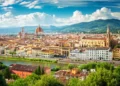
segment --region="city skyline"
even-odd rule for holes
[[[118,0],[80,0],[42,0],[4,0],[0,0],[0,27],[7,27],[26,26],[32,26],[39,25],[39,24],[43,26],[51,26],[49,25],[60,26],[69,25],[82,22],[87,22],[100,19],[120,19],[120,1]]]

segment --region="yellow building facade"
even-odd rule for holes
[[[116,48],[114,49],[113,50],[113,58],[115,59],[116,58],[120,58],[120,48]]]
[[[82,38],[79,43],[80,45],[80,47],[110,47],[111,45],[111,38],[110,29],[108,25],[107,27],[107,31],[106,36],[102,37],[95,37],[97,36],[93,37],[84,37],[86,36],[82,37]]]
[[[83,47],[94,47],[96,46],[101,47],[105,47],[106,46],[106,42],[105,38],[83,38],[80,42],[80,46]]]

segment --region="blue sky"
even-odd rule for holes
[[[86,22],[99,19],[109,19],[113,18],[120,19],[120,1],[118,0],[0,0],[0,26],[4,27],[11,26],[23,26],[34,25],[38,25],[38,24],[46,26],[53,25],[57,26],[74,24],[77,23],[82,22]]]

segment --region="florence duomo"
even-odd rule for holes
[[[18,38],[23,38],[21,39],[28,38],[32,38],[30,37],[34,38],[34,36],[41,36],[43,34],[43,30],[40,26],[40,25],[35,29],[35,33],[28,33],[24,31],[24,27],[23,26],[21,30],[18,34]]]

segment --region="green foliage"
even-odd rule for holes
[[[38,67],[34,72],[35,74],[40,75],[41,75],[41,69],[39,65]]]
[[[99,68],[96,72],[92,73],[90,73],[84,81],[80,81],[82,80],[76,78],[70,79],[70,80],[67,85],[68,86],[117,86],[117,82],[116,78],[115,78],[113,73],[111,72],[113,71],[110,71],[104,68]]]
[[[37,80],[41,79],[40,78],[38,75],[34,74],[33,74],[29,76],[24,79],[18,79],[14,82],[9,84],[11,86],[34,86]]]
[[[15,80],[21,78],[19,76],[15,74],[11,74],[11,78]]]
[[[51,75],[47,76],[49,75],[42,75],[40,79],[40,76],[36,75],[37,74],[33,74],[24,79],[18,79],[14,82],[8,85],[11,86],[63,86],[59,81],[52,76]]]
[[[119,66],[115,68],[114,67],[113,65],[108,63],[103,62],[101,63],[89,63],[84,65],[80,65],[79,68],[82,69],[87,69],[89,70],[94,68],[95,70],[96,68],[96,72],[89,72],[89,73],[85,80],[83,80],[83,81],[78,78],[72,78],[68,81],[67,86],[120,86],[120,66]],[[26,78],[24,79],[18,79],[14,82],[11,84],[9,85],[12,86],[62,86],[64,85],[60,83],[54,76],[48,75],[43,75],[39,74],[42,73],[42,70],[41,72],[39,71],[41,73],[38,73],[38,75],[34,73]],[[77,66],[71,65],[73,66],[69,68],[73,68]],[[38,67],[38,69],[43,69],[39,67]]]
[[[72,64],[68,64],[68,69],[70,69],[70,70],[77,67],[76,65]]]
[[[12,55],[12,58],[16,53],[16,51],[10,51],[12,52],[8,53]]]
[[[6,82],[2,74],[0,74],[0,86],[7,86]]]
[[[67,86],[83,86],[82,82],[77,78],[72,78],[72,80],[71,78],[67,84]]]
[[[10,79],[11,77],[11,73],[8,67],[4,69],[3,74],[5,78]]]
[[[0,63],[0,70],[3,69],[4,69],[8,66],[6,66],[2,63]]]
[[[40,79],[40,76],[37,75],[33,73],[33,74],[27,77],[27,79],[26,77],[24,81],[26,82],[28,86],[34,86],[36,82],[36,81]]]
[[[44,73],[44,67],[42,67],[38,66],[38,68],[33,72],[38,75],[43,75]]]
[[[36,86],[63,86],[59,81],[52,76],[51,75],[47,76],[49,75],[43,75],[41,78],[41,80],[37,81],[35,85]]]
[[[100,62],[102,63],[97,63],[97,68],[105,68],[105,69],[113,71],[114,70],[114,66],[112,64],[105,62]]]
[[[89,64],[85,64],[78,66],[80,69],[80,70],[85,69],[90,70],[91,69],[95,69],[97,67],[97,63],[87,63]]]
[[[110,71],[103,68],[100,68],[96,71],[98,72],[92,73],[89,75],[88,76],[84,82],[84,86],[116,86],[116,79],[114,77],[113,73]]]
[[[117,85],[115,86],[120,86],[120,67],[119,65],[116,69],[115,67],[114,73],[115,77],[117,80]]]
[[[120,48],[120,44],[119,44],[114,47],[115,48]]]
[[[10,84],[10,86],[28,86],[27,81],[26,83],[24,79],[19,79],[14,82],[15,83]]]
[[[90,70],[91,69],[92,69],[105,68],[105,69],[113,71],[114,70],[114,66],[112,64],[105,62],[101,62],[97,63],[93,62],[92,63],[84,64],[77,67],[81,70],[84,69]]]
[[[57,67],[52,68],[51,71],[56,71],[60,70],[60,67],[57,66]]]

